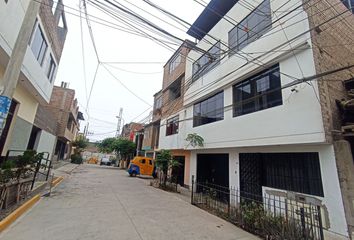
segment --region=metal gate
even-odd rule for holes
[[[241,153],[240,156],[240,195],[245,201],[249,200],[262,201],[262,187],[263,183],[262,168],[262,163],[260,154],[254,153]]]

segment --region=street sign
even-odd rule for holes
[[[8,97],[4,96],[0,96],[0,132],[1,134],[2,130],[4,127],[7,116],[11,103],[11,99]]]
[[[8,97],[4,96],[0,96],[0,114],[6,113],[5,114],[7,115],[8,112],[11,104],[11,99]]]

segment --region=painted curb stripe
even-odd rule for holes
[[[64,179],[65,178],[61,176],[61,177],[56,178],[52,183],[52,187],[55,187],[61,183]]]
[[[1,221],[0,222],[0,232],[1,232],[7,228],[10,225],[23,214],[37,202],[40,200],[40,196],[41,195],[37,194],[18,208],[4,219]]]

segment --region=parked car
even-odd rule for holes
[[[100,165],[104,165],[111,166],[112,165],[112,161],[108,158],[107,157],[103,157],[100,162]]]
[[[129,165],[127,171],[131,177],[135,177],[137,175],[154,176],[152,177],[156,178],[156,170],[153,158],[143,157],[136,157],[132,160],[131,160]]]

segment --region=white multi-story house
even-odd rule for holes
[[[320,203],[323,213],[323,225],[328,239],[347,238],[352,234],[354,223],[353,195],[354,187],[350,180],[353,176],[353,160],[350,149],[354,142],[352,138],[342,134],[340,117],[334,100],[347,97],[343,82],[354,77],[354,68],[346,69],[330,74],[320,74],[353,64],[354,15],[347,9],[352,1],[329,0],[299,1],[273,0],[212,0],[187,32],[198,41],[197,48],[189,53],[185,71],[185,82],[189,83],[184,96],[184,108],[176,114],[179,132],[172,137],[166,135],[166,119],[161,119],[160,138],[160,147],[170,149],[186,149],[191,151],[190,162],[190,182],[194,175],[196,182],[207,182],[239,190],[243,197],[262,196],[267,193],[291,196],[306,203],[315,201]],[[188,133],[196,133],[204,138],[204,147],[193,148],[185,140]],[[310,81],[300,82],[308,77]],[[201,53],[200,49],[205,49],[205,54]]]
[[[23,59],[17,85],[14,92],[8,116],[0,140],[0,151],[1,155],[5,155],[8,150],[25,150],[28,148],[34,148],[40,151],[52,151],[56,140],[56,136],[44,131],[35,136],[31,136],[37,110],[39,104],[47,104],[50,100],[55,78],[62,52],[67,32],[67,28],[62,1],[44,0],[33,3],[31,0],[7,1],[0,1],[0,86],[4,85],[3,80],[5,71],[9,68],[14,66],[7,66],[11,58],[16,58]],[[25,55],[21,57],[22,51],[14,52],[16,42],[18,46],[25,44]],[[24,21],[25,15],[29,17],[33,22]],[[21,42],[21,40],[30,38],[28,42]],[[36,3],[40,7],[33,7]]]

